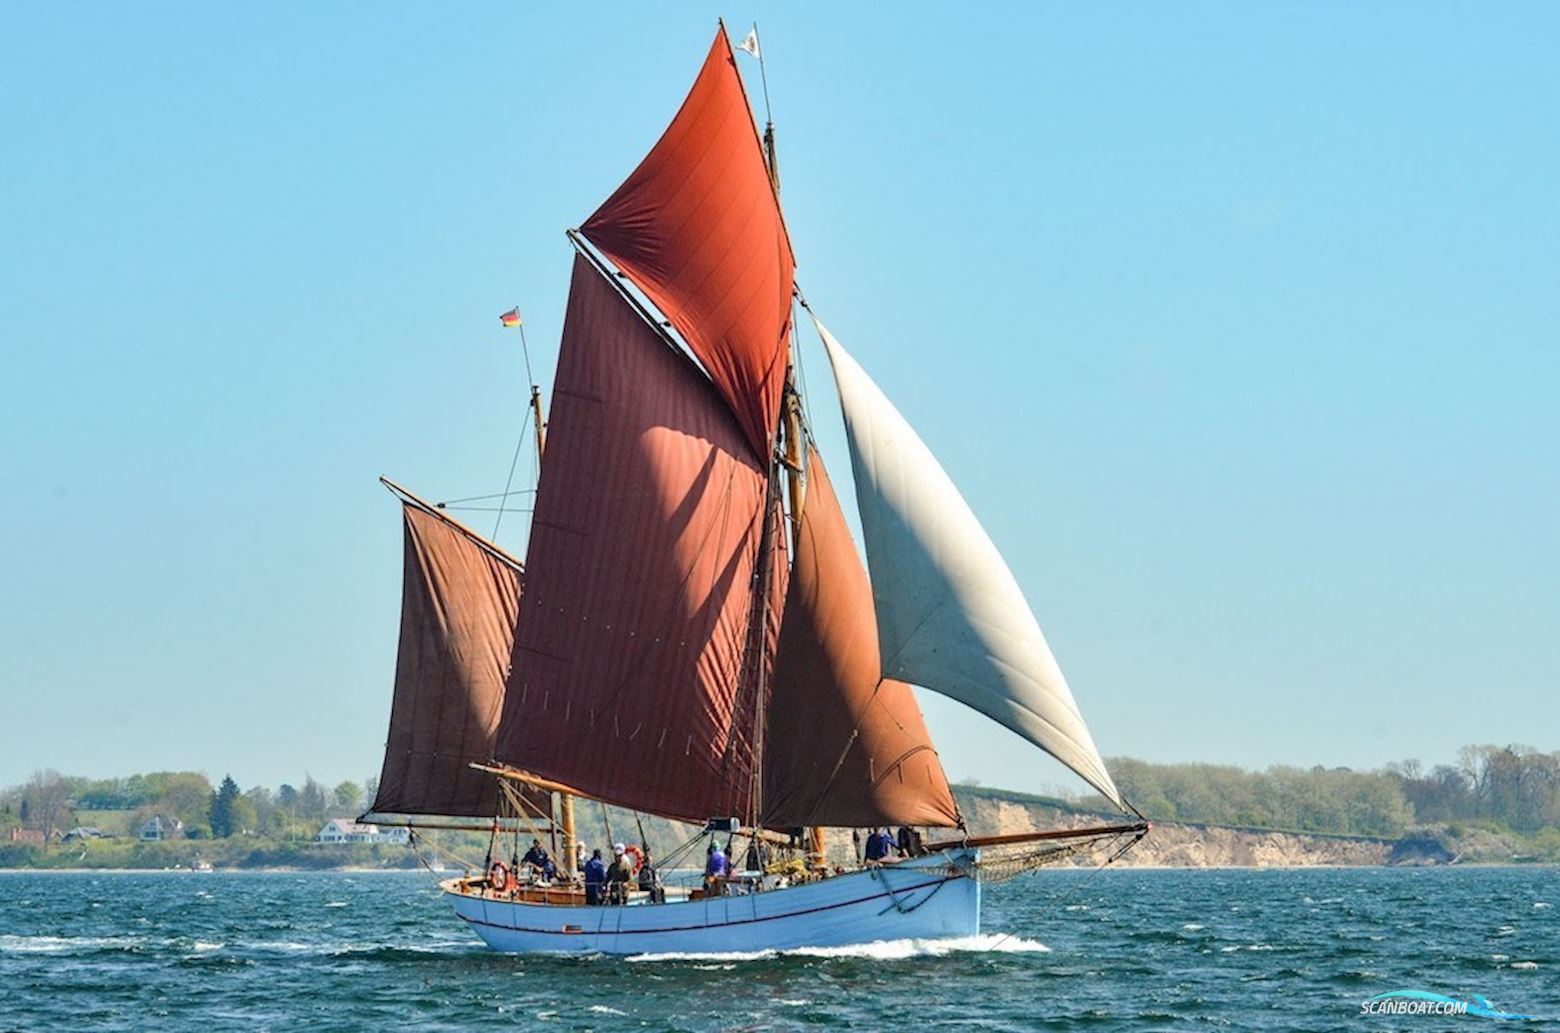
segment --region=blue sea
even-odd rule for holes
[[[487,951],[454,917],[424,873],[0,873],[0,1030],[449,1030],[780,1030],[846,1027],[903,1030],[1415,1030],[1560,1028],[1560,871],[1550,868],[1042,871],[986,888],[985,935],[965,941],[892,943],[788,954],[621,959],[501,956]],[[1398,988],[1489,1000],[1491,1008],[1535,1019],[1361,1015],[1362,1000]]]

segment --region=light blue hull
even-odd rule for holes
[[[499,951],[629,954],[753,952],[808,947],[832,947],[902,939],[935,939],[977,935],[980,930],[979,882],[965,874],[978,854],[971,849],[957,849],[807,884],[764,892],[689,901],[604,907],[517,903],[448,891],[458,915],[492,948]]]

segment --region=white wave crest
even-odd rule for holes
[[[85,950],[112,949],[127,949],[149,944],[147,938],[130,936],[92,937],[31,936],[0,934],[0,953],[25,954],[62,954]]]
[[[746,952],[664,952],[629,956],[626,960],[633,962],[700,962],[733,963],[768,959],[780,956],[809,957],[829,959],[857,958],[879,960],[898,960],[919,957],[941,957],[957,953],[1043,953],[1051,951],[1044,943],[1008,934],[989,934],[938,939],[899,939],[832,947],[804,947],[781,950],[766,950]]]
[[[238,945],[244,949],[259,952],[271,952],[289,954],[312,954],[323,953],[333,948],[330,944],[307,943],[292,941],[249,941]]]

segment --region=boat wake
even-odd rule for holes
[[[771,959],[777,957],[798,957],[832,959],[900,960],[923,957],[940,957],[963,953],[1047,953],[1051,949],[1043,943],[1009,934],[979,934],[979,935],[938,939],[900,939],[833,947],[812,947],[744,952],[678,952],[650,953],[628,956],[625,960],[633,962],[706,962],[730,964]]]

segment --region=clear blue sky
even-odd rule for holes
[[[654,141],[694,76],[716,22],[761,23],[779,132],[787,213],[808,297],[935,449],[1011,561],[1108,756],[1371,766],[1396,758],[1450,759],[1459,743],[1490,740],[1560,748],[1560,205],[1559,11],[1551,5],[1017,5],[972,16],[939,6],[387,5],[31,5],[0,6],[0,784],[45,765],[92,775],[188,767],[249,782],[374,774],[387,720],[398,613],[400,530],[395,504],[373,479],[384,472],[437,499],[498,490],[525,410],[517,340],[495,316],[521,302],[539,370],[552,369],[571,253],[561,232],[594,209]],[[954,704],[922,697],[950,774],[1026,789],[1065,782],[1060,768]],[[838,482],[848,467],[826,363],[811,339],[803,352],[813,416]],[[523,522],[501,537],[523,549]]]

